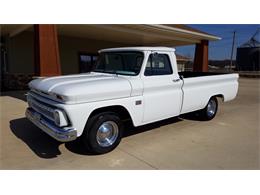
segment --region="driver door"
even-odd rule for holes
[[[168,118],[179,115],[181,107],[182,99],[182,94],[181,87],[182,83],[179,77],[177,72],[173,72],[171,61],[173,61],[172,57],[170,52],[161,52],[153,53],[151,52],[147,61],[146,67],[144,73],[143,78],[144,92],[143,90],[144,104],[144,110],[143,123],[147,123],[156,121]]]

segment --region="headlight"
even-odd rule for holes
[[[56,109],[53,114],[54,116],[54,121],[56,125],[61,127],[69,125],[68,124],[67,119],[63,112],[59,110]]]

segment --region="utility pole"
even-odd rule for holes
[[[235,41],[236,31],[234,31],[233,34],[233,38],[231,51],[230,64],[230,72],[232,68],[233,55],[234,49],[234,45]]]

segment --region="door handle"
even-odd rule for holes
[[[178,82],[182,79],[177,78],[179,79],[174,79],[171,81],[175,82]]]

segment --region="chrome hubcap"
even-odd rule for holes
[[[214,100],[210,100],[207,106],[207,113],[209,117],[211,117],[215,114],[216,110],[216,102]]]
[[[107,147],[110,146],[115,143],[116,140],[118,136],[119,131],[118,126],[114,121],[107,121],[103,123],[102,123],[98,129],[97,132],[96,138],[99,145],[103,147]]]

